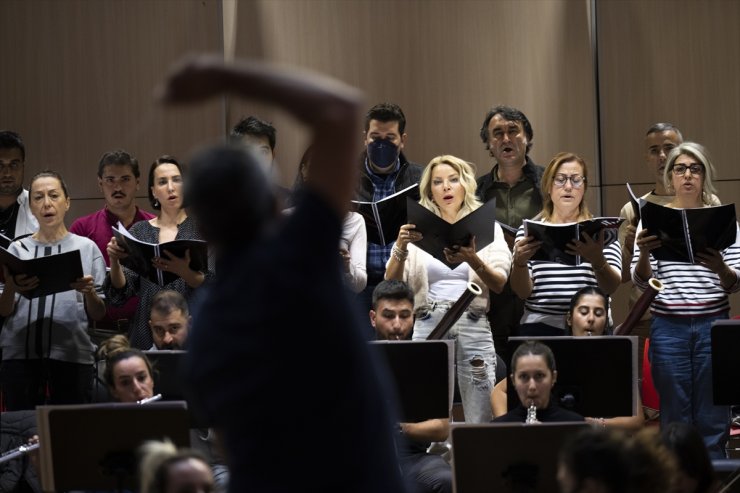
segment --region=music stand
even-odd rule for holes
[[[154,370],[153,381],[154,379],[154,394],[162,394],[162,400],[186,400],[186,394],[185,387],[183,383],[182,372],[183,359],[187,351],[179,350],[148,350],[144,352],[151,363]]]
[[[510,337],[508,342],[511,355],[522,342],[529,340],[536,340],[548,345],[554,354],[558,376],[552,394],[559,406],[584,416],[597,417],[636,416],[638,404],[637,341],[637,336],[593,336],[587,337],[558,336],[554,337]],[[519,403],[514,385],[510,380],[507,389],[507,406],[510,411]]]
[[[451,430],[453,491],[459,493],[489,493],[493,491],[497,493],[559,493],[557,478],[558,454],[563,444],[570,436],[587,427],[586,423],[541,423],[534,425],[528,425],[517,423],[492,423],[488,424],[453,424]]]
[[[454,342],[447,340],[424,340],[422,341],[370,341],[370,349],[376,353],[380,361],[385,363],[394,382],[399,406],[400,422],[421,422],[430,419],[449,418],[454,388]]]
[[[161,440],[168,437],[177,447],[190,446],[188,416],[185,402],[156,402],[143,405],[115,403],[80,405],[38,406],[37,411],[40,451],[41,484],[44,491],[92,490],[102,491],[136,490],[137,464],[136,452],[139,446],[147,440]]]
[[[740,359],[737,354],[740,349],[740,319],[727,319],[725,320],[717,320],[712,323],[711,330],[712,374],[713,400],[715,405],[735,405],[740,404],[740,387],[737,383],[737,378],[740,373]]]
[[[183,350],[149,350],[144,351],[153,366],[154,394],[162,394],[162,401],[187,401],[191,428],[208,428],[210,425],[205,417],[196,411],[196,406],[190,403],[191,391],[184,381],[182,369],[187,352]]]

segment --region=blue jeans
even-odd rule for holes
[[[496,361],[493,341],[489,323],[484,313],[478,314],[467,310],[460,318],[447,334],[446,338],[455,341],[455,355],[458,383],[462,400],[465,419],[466,423],[488,423],[492,418],[490,395],[495,382]],[[452,302],[431,303],[428,311],[423,310],[417,316],[414,327],[413,340],[425,340],[452,304]]]
[[[660,398],[660,411],[661,427],[673,422],[685,422],[694,425],[702,435],[711,459],[726,458],[726,447],[730,421],[730,406],[715,406],[713,402],[710,324],[715,320],[728,318],[726,313],[717,316],[703,317],[676,317],[654,316],[652,321],[649,353],[654,384]]]

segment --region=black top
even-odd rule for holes
[[[537,419],[541,422],[581,422],[586,421],[584,417],[574,412],[562,408],[551,402],[547,408],[537,410]],[[492,422],[517,422],[524,423],[527,416],[528,409],[519,404],[518,406],[507,413],[492,420]]]
[[[341,219],[320,196],[308,191],[301,198],[293,213],[253,241],[225,253],[217,260],[215,280],[196,295],[185,372],[194,397],[187,401],[204,414],[210,425],[222,429],[230,467],[230,491],[402,492],[403,487],[393,443],[393,419],[385,405],[389,376],[380,372],[365,342],[357,314],[345,288],[337,249],[342,227]],[[309,449],[317,444],[324,452],[318,454]]]

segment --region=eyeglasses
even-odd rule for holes
[[[686,170],[690,171],[691,175],[696,175],[694,176],[701,175],[704,171],[704,167],[700,164],[693,164],[688,166],[681,164],[673,166],[672,170],[673,174],[680,176],[685,174]]]
[[[555,174],[553,181],[556,187],[560,188],[564,187],[567,181],[570,181],[571,185],[575,188],[580,188],[586,180],[583,176],[579,175],[575,175]]]

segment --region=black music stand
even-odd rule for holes
[[[195,404],[191,402],[192,392],[185,382],[183,375],[183,369],[187,352],[183,350],[148,350],[144,352],[152,364],[154,371],[154,394],[162,394],[162,401],[187,401],[191,428],[206,428],[210,426],[209,420],[205,418],[202,412],[198,412]]]
[[[156,402],[143,405],[133,404],[106,404],[37,406],[37,417],[40,447],[41,484],[44,491],[92,490],[109,491],[137,490],[137,449],[144,441],[168,438],[178,447],[190,447],[188,416],[185,401],[173,402]]]
[[[586,423],[542,423],[531,425],[516,423],[491,423],[489,424],[453,424],[451,429],[453,490],[458,493],[559,493],[557,478],[558,454],[563,444],[570,436],[587,427]]]
[[[510,354],[525,340],[537,340],[549,346],[555,357],[558,376],[552,394],[559,406],[584,416],[597,417],[636,416],[638,404],[637,336],[599,336],[581,337],[563,336],[561,337],[510,337],[508,341]],[[510,380],[507,387],[507,404],[509,411],[518,405],[518,399],[514,385]]]
[[[385,363],[394,382],[399,404],[400,422],[419,422],[431,419],[449,418],[451,408],[454,377],[454,342],[446,340],[422,341],[370,341],[370,349],[376,353],[380,361]]]
[[[162,400],[168,401],[173,400],[186,400],[186,391],[183,382],[182,371],[183,363],[186,351],[180,350],[148,350],[144,352],[152,364],[154,371],[153,379],[154,381],[154,394],[162,394]]]
[[[736,380],[740,374],[740,335],[740,319],[730,319],[728,320],[718,320],[712,323],[711,329],[712,375],[713,401],[715,405],[727,405],[731,406],[740,404],[740,386]]]

